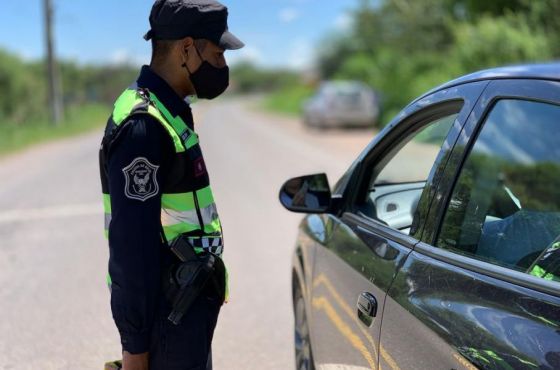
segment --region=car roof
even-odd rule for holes
[[[463,76],[445,83],[423,95],[415,100],[419,100],[435,92],[456,86],[472,82],[487,80],[508,79],[527,79],[560,80],[560,62],[552,62],[550,63],[515,65],[483,70]]]

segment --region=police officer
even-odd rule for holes
[[[223,51],[242,48],[244,44],[227,30],[227,7],[213,0],[157,0],[153,6],[150,16],[151,28],[144,38],[152,42],[152,58],[150,66],[143,66],[136,82],[119,97],[107,125],[100,152],[100,169],[105,211],[105,224],[110,250],[108,283],[111,290],[111,310],[121,338],[124,370],[151,369],[211,369],[211,342],[219,311],[227,293],[225,269],[216,268],[212,284],[206,284],[178,325],[167,319],[173,308],[172,279],[174,269],[180,261],[170,249],[178,240],[185,241],[198,255],[211,254],[219,259],[223,251],[222,230],[189,104],[184,98],[195,95],[202,99],[214,99],[228,88],[229,73]]]

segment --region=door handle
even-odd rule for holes
[[[377,313],[378,304],[376,299],[371,293],[367,292],[362,292],[358,298],[357,303],[357,314],[360,320],[369,327],[373,323],[373,319],[376,317]]]

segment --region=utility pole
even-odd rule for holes
[[[52,27],[53,19],[53,9],[52,0],[43,0],[45,23],[45,37],[47,57],[48,92],[48,96],[51,122],[55,125],[57,125],[62,121],[63,108],[60,94],[60,90],[54,46]]]

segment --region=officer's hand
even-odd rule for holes
[[[123,353],[123,366],[122,370],[148,370],[149,363],[148,362],[148,353],[138,354],[137,355],[129,353],[125,351]]]

